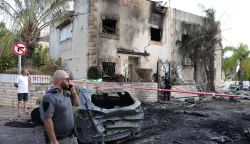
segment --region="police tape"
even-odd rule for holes
[[[143,90],[150,90],[162,92],[180,93],[191,94],[193,94],[205,96],[220,97],[237,98],[250,98],[250,97],[242,95],[230,95],[222,93],[211,93],[205,92],[189,91],[178,90],[166,89],[152,88],[137,86],[123,86],[118,84],[114,84],[102,82],[89,82],[76,80],[72,80],[70,81],[76,84],[87,85],[104,86],[106,86],[118,88],[134,89]]]

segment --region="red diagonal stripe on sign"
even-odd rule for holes
[[[19,44],[16,44],[16,45],[21,52],[24,53],[26,52],[22,49],[22,48],[17,45]]]

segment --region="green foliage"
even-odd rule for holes
[[[43,73],[49,75],[53,75],[56,70],[62,69],[61,58],[59,58],[56,60],[55,61],[51,58],[50,58],[44,63],[46,64],[42,66],[39,68],[42,72],[43,70]]]
[[[68,11],[69,6],[69,2],[72,2],[72,0],[16,0],[12,1],[8,0],[2,0],[0,8],[1,15],[6,17],[10,19],[11,30],[15,33],[6,33],[6,36],[4,36],[0,43],[0,44],[4,46],[0,46],[2,54],[4,54],[11,49],[9,46],[13,44],[17,35],[17,30],[20,31],[20,35],[21,41],[25,42],[29,50],[24,56],[25,60],[23,65],[27,66],[27,58],[29,61],[32,57],[33,52],[36,46],[39,41],[40,36],[40,32],[44,29],[58,22],[61,22],[74,17],[73,13]],[[79,0],[74,0],[77,1]]]
[[[55,71],[62,68],[61,62],[61,58],[58,58],[58,59],[54,61],[49,55],[49,48],[47,47],[42,47],[42,45],[38,45],[38,46],[33,53],[32,58],[32,66],[34,69],[38,69],[40,71],[44,74],[51,75],[53,75]]]
[[[152,74],[153,70],[152,69],[144,68],[138,68],[137,67],[136,72],[138,75],[142,80],[142,82],[152,82]]]
[[[0,72],[3,72],[11,68],[16,67],[17,67],[18,63],[18,56],[12,53],[8,54],[6,54],[1,56],[0,61]]]
[[[242,61],[242,68],[244,71],[244,80],[250,80],[250,58],[248,57],[246,58]]]
[[[8,29],[6,28],[6,24],[2,22],[0,24],[0,59],[2,56],[7,54],[7,55],[12,53],[12,47],[14,43],[18,41],[17,38],[17,36],[12,32]]]
[[[38,68],[44,65],[45,65],[46,61],[49,61],[50,58],[49,53],[49,48],[47,47],[43,48],[42,45],[38,45],[38,46],[33,53],[32,58],[32,65],[34,68]]]
[[[237,48],[230,46],[223,49],[223,57],[224,57],[225,53],[229,51],[233,52],[232,56],[226,58],[223,58],[222,64],[222,70],[223,70],[225,74],[234,75],[235,75],[234,71],[232,74],[232,69],[236,70],[236,68],[238,64],[240,65],[240,69],[244,70],[245,74],[244,73],[244,77],[248,77],[246,76],[250,75],[250,57],[249,59],[250,50],[248,50],[248,46],[244,44],[240,44]],[[238,80],[241,78],[236,76],[237,80]]]
[[[4,73],[11,74],[18,74],[18,68],[16,67],[9,69],[4,72]],[[44,74],[41,70],[32,68],[27,70],[31,73],[29,74],[40,74],[40,75]]]

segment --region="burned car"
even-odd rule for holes
[[[121,140],[133,138],[139,136],[140,126],[144,116],[140,101],[122,88],[106,87],[101,86],[100,88],[94,86],[92,87],[77,86],[79,89],[79,94],[81,105],[75,111],[75,129],[78,140],[81,143],[103,143],[105,142]]]

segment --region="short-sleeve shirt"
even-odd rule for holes
[[[54,131],[56,136],[64,135],[72,131],[74,127],[74,118],[72,104],[70,96],[67,92],[64,92],[64,94],[62,94],[57,90],[59,89],[52,88],[44,95],[41,103],[40,104],[40,114],[42,119],[47,118],[52,118],[53,123],[54,127]]]
[[[28,76],[25,76],[19,75],[15,81],[15,83],[19,84],[18,85],[18,89],[17,92],[20,93],[28,93]]]

